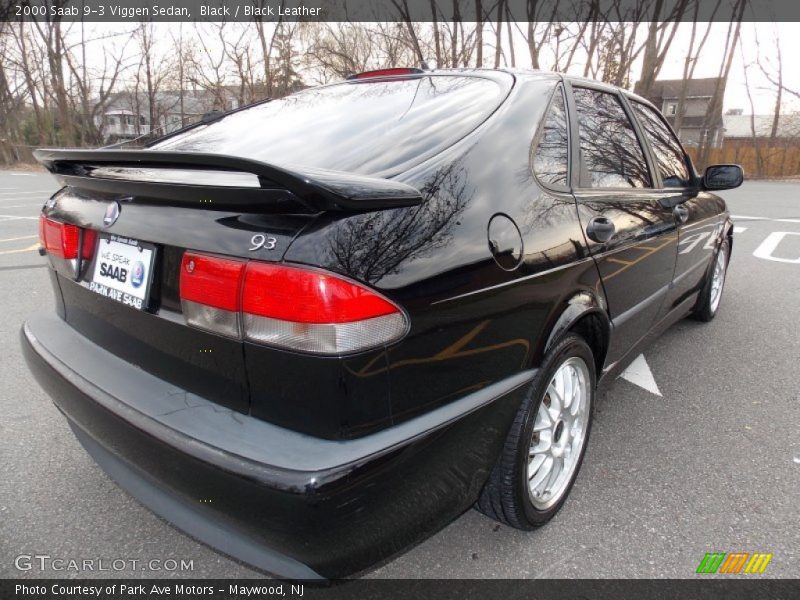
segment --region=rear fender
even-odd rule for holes
[[[591,315],[598,321],[600,330],[591,334],[591,339],[587,339],[595,355],[598,376],[603,370],[612,326],[607,313],[605,299],[590,291],[586,290],[577,293],[567,300],[565,307],[551,329],[543,353],[547,353],[569,332],[576,328],[583,319]]]

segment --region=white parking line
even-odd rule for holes
[[[53,190],[33,190],[31,191],[4,191],[0,192],[0,198],[12,197],[24,195],[45,194],[53,195]]]
[[[7,221],[24,219],[29,220],[38,220],[40,217],[36,216],[37,217],[29,216],[5,215],[0,215],[0,222]]]
[[[774,256],[773,254],[782,240],[787,236],[793,235],[800,236],[800,233],[794,232],[771,232],[753,253],[755,257],[767,260],[784,263],[793,264],[800,264],[800,256],[796,259],[787,259]]]
[[[23,236],[10,238],[0,239],[0,243],[5,242],[9,242],[36,238],[39,236],[34,235],[31,235],[27,236]]]
[[[742,233],[747,230],[747,227],[739,226],[734,226],[733,230],[735,234],[736,233]]]
[[[796,223],[800,223],[800,218],[773,218],[753,216],[735,215],[731,215],[731,219],[747,220],[770,221],[775,222]]]
[[[34,251],[38,249],[39,245],[37,242],[27,247],[19,249],[3,251],[0,251],[0,255],[14,254]]]
[[[626,380],[658,396],[662,396],[651,370],[643,354],[640,354],[618,377]]]

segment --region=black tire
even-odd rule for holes
[[[497,462],[475,507],[486,515],[508,525],[521,530],[529,530],[544,524],[556,514],[568,496],[579,471],[588,443],[594,407],[596,377],[593,353],[583,338],[574,334],[569,334],[546,355],[539,372],[529,386],[528,391],[517,413]],[[589,380],[587,399],[589,403],[585,437],[575,470],[568,482],[560,499],[552,506],[544,510],[537,509],[532,502],[528,490],[528,469],[529,453],[536,417],[551,380],[561,365],[574,356],[582,359],[588,368]]]
[[[704,322],[708,322],[714,319],[718,311],[722,293],[724,292],[724,286],[730,254],[730,246],[728,240],[725,239],[714,254],[701,292],[696,305],[691,314],[692,318]],[[712,289],[714,280],[715,266],[720,255],[724,251],[724,267],[722,275],[722,287],[719,291],[720,298],[715,305],[712,301]]]

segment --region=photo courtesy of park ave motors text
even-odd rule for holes
[[[232,0],[213,4],[34,0],[0,8],[0,335],[5,336],[0,419],[0,580],[16,598],[90,595],[94,579],[112,579],[97,595],[112,597],[141,580],[170,579],[174,596],[304,595],[302,584],[354,580],[328,593],[346,595],[388,579],[400,595],[403,580],[520,580],[549,580],[555,593],[574,580],[616,579],[624,598],[626,580],[655,580],[708,593],[793,594],[800,566],[800,411],[798,302],[800,291],[800,78],[791,65],[800,48],[800,15],[775,0],[404,0],[305,2]]]

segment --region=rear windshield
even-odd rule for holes
[[[389,176],[399,173],[447,148],[476,128],[502,103],[513,81],[509,74],[507,80],[476,76],[429,75],[400,80],[348,82],[310,89],[231,114],[213,123],[202,125],[153,145],[153,149],[227,154],[289,167],[294,165],[354,172],[367,175]]]

